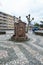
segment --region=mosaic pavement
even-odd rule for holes
[[[36,36],[36,40],[35,37],[34,39],[35,35],[33,35],[33,39],[30,35],[31,40],[29,41],[19,43],[21,42],[16,43],[18,42],[6,41],[8,40],[4,41],[5,40],[1,41],[0,42],[0,65],[43,65],[43,45],[42,44],[43,42],[41,38],[43,38],[42,36],[40,39],[40,36]],[[38,40],[38,41],[37,42],[37,40]]]

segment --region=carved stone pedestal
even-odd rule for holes
[[[14,23],[14,28],[15,32],[13,33],[16,33],[12,36],[11,40],[12,38],[12,40],[23,41],[27,39],[26,32],[26,23],[25,23],[20,20],[19,19],[18,23]]]

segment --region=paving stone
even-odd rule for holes
[[[42,61],[43,62],[43,50],[39,50],[39,47],[43,48],[42,42],[43,43],[43,37],[40,36],[37,36],[34,34],[30,32],[29,32],[29,36],[32,39],[30,41],[24,42],[23,43],[20,43],[20,42],[17,43],[18,42],[8,41],[9,38],[11,37],[8,35],[3,36],[3,38],[2,38],[2,36],[0,36],[0,50],[4,50],[7,51],[8,57],[0,59],[0,65],[2,64],[3,65],[7,64],[7,65],[43,65]],[[31,49],[30,50],[23,46],[23,44],[29,47],[28,48],[31,47]],[[38,48],[33,45],[36,44],[38,46],[39,46]],[[32,42],[34,40],[34,37],[36,42],[34,43]],[[39,54],[36,54],[35,51],[37,51]],[[3,39],[4,37],[7,37],[6,39]],[[36,56],[33,56],[34,53]],[[34,52],[32,53],[32,51]],[[3,64],[3,62],[5,63]],[[14,48],[16,48],[14,49]],[[8,37],[9,37],[9,38]],[[1,38],[2,38],[2,39]],[[2,39],[3,39],[3,40]],[[31,43],[32,43],[32,44]],[[31,52],[30,52],[31,51]],[[40,60],[40,61],[39,61]]]

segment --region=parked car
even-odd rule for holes
[[[39,30],[39,27],[33,27],[32,30],[34,32],[37,30]]]

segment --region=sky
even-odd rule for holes
[[[35,22],[39,23],[40,20],[43,20],[43,0],[0,0],[0,11],[4,12],[17,17],[21,16],[21,19],[26,22],[27,22],[26,16],[29,14],[31,15],[31,20],[33,16],[34,17],[34,21],[33,19],[32,24],[34,22],[35,24]]]

